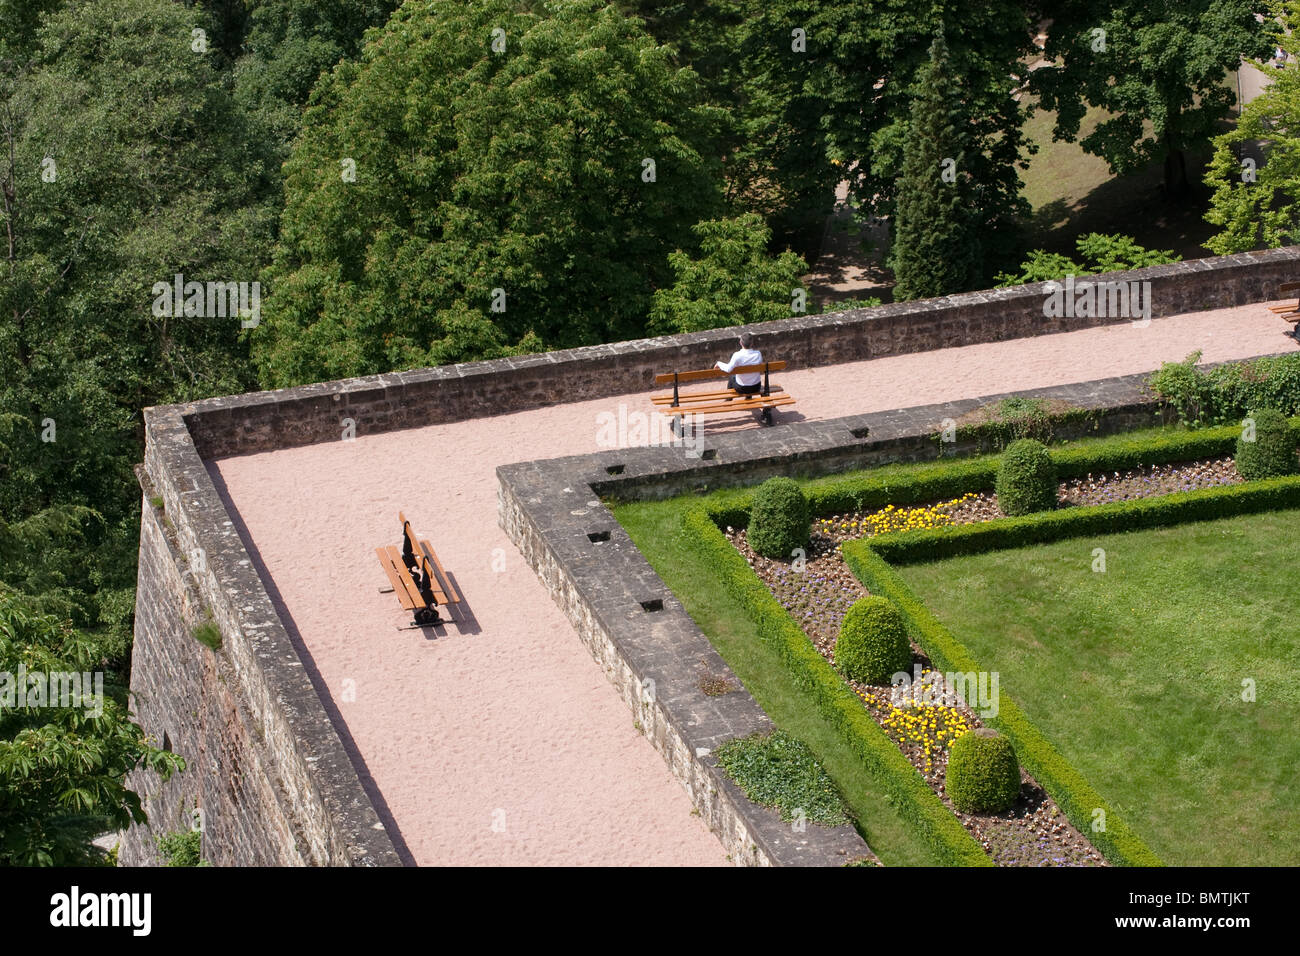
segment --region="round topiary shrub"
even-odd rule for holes
[[[901,615],[891,602],[880,596],[870,596],[857,600],[844,615],[834,649],[834,660],[838,669],[851,680],[874,685],[888,685],[895,673],[907,671],[911,665],[912,655],[905,625]]]
[[[1040,442],[1030,439],[1023,439],[1010,444],[1003,454],[995,485],[998,505],[1006,515],[1015,516],[1053,509],[1056,505],[1058,484],[1055,466],[1046,447]]]
[[[1020,789],[1020,773],[1017,758],[1009,741],[996,731],[988,728],[980,728],[969,731],[957,739],[951,746],[945,781],[946,791],[954,806],[962,812],[993,813],[1009,809],[1017,800]]]
[[[1297,456],[1297,442],[1291,432],[1286,418],[1277,409],[1263,408],[1249,414],[1247,421],[1254,421],[1253,441],[1246,440],[1249,433],[1245,427],[1236,444],[1235,463],[1238,471],[1247,481],[1295,474],[1300,468],[1300,460]]]
[[[789,559],[796,548],[807,549],[810,537],[810,514],[807,500],[797,483],[790,478],[778,477],[764,482],[757,491],[753,501],[748,528],[748,543],[758,554],[775,559]]]

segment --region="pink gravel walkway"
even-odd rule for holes
[[[214,461],[208,466],[230,496],[410,852],[419,864],[639,864],[724,865],[724,854],[659,756],[633,726],[633,717],[497,523],[495,467],[499,464],[595,451],[600,413],[646,410],[646,395],[631,395]],[[1154,321],[1146,329],[1126,325],[792,372],[781,377],[803,418],[827,418],[1150,370],[1200,347],[1209,362],[1295,348],[1285,325],[1259,304]],[[378,593],[384,577],[371,549],[399,541],[398,509],[430,540],[459,585],[481,630],[462,634],[454,624],[436,639],[395,627],[408,619],[392,594]],[[756,428],[741,415],[739,423],[708,428]]]

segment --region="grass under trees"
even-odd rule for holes
[[[1294,677],[1300,654],[1299,597],[1294,587],[1293,543],[1300,534],[1300,511],[1285,511],[1015,549],[901,568],[899,573],[985,668],[1000,672],[1003,688],[1158,854],[1171,865],[1300,865],[1300,812],[1294,800],[1294,769],[1300,760],[1300,741],[1293,732],[1300,719],[1300,690]],[[1254,680],[1256,701],[1242,701],[1245,678]],[[1105,572],[1094,572],[1095,548],[1105,549]]]

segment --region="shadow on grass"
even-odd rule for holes
[[[1185,197],[1169,198],[1164,187],[1162,162],[1153,162],[1139,172],[1105,181],[1072,203],[1064,199],[1055,199],[1035,210],[1027,228],[1030,247],[1071,256],[1077,255],[1076,238],[1091,233],[1129,235],[1143,247],[1171,251],[1185,259],[1202,258],[1213,254],[1203,245],[1217,230],[1204,219],[1211,192],[1202,180],[1209,152],[1186,156],[1190,189]]]

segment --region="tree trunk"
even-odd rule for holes
[[[1182,198],[1187,196],[1191,190],[1187,175],[1185,155],[1182,150],[1170,148],[1167,152],[1164,162],[1164,177],[1166,194],[1171,198]]]

